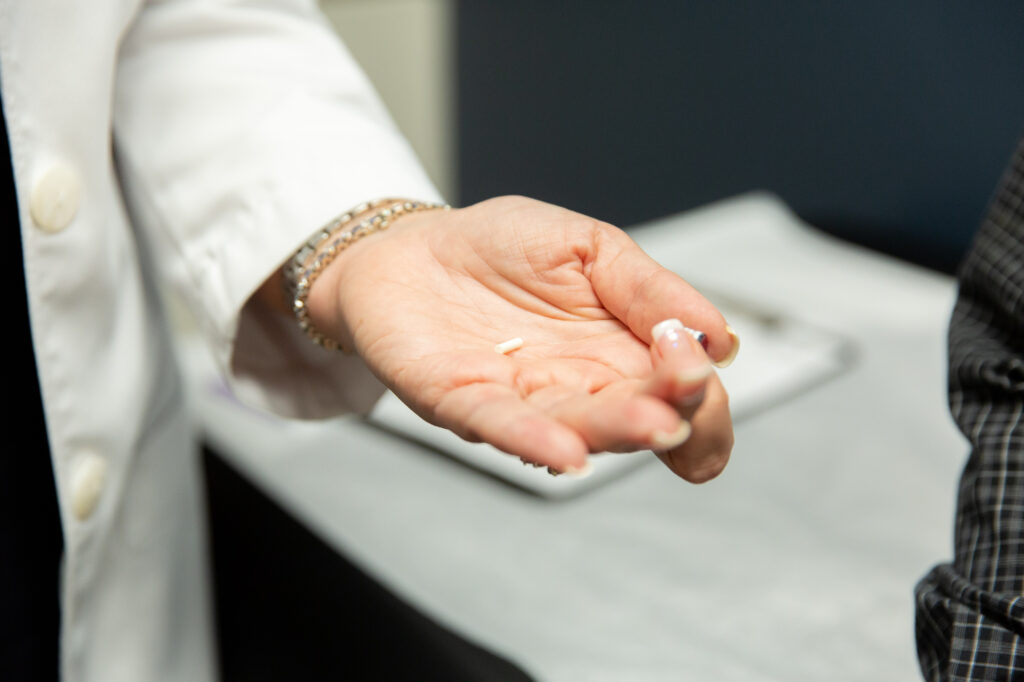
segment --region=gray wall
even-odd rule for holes
[[[808,221],[849,238],[937,268],[951,269],[967,245],[1016,138],[1024,129],[1024,2],[861,2],[677,0],[569,3],[562,0],[464,0],[456,3],[458,198],[463,203],[502,193],[521,193],[553,201],[626,226],[754,188],[775,190]]]

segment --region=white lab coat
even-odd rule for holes
[[[402,138],[397,134],[366,81],[309,0],[90,0],[0,0],[0,73],[19,202],[30,314],[65,537],[62,579],[62,677],[71,681],[205,680],[214,676],[200,500],[189,427],[159,294],[166,283],[190,304],[236,394],[286,415],[314,417],[367,407],[380,389],[360,363],[316,348],[285,319],[245,305],[251,294],[314,229],[353,204],[380,196],[439,198]],[[380,49],[402,49],[389,43],[383,26]]]

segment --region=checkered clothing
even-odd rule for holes
[[[938,682],[1024,681],[1024,401],[1024,143],[1023,139],[960,273],[960,290],[949,333],[950,368],[949,373],[950,404],[953,416],[973,447],[960,483],[953,563],[936,566],[916,587],[916,635],[921,668],[926,680]]]

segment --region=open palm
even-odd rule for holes
[[[721,359],[731,354],[736,343],[716,309],[682,279],[657,265],[620,230],[566,210],[523,198],[494,199],[459,211],[422,213],[401,218],[385,235],[373,235],[350,249],[324,272],[310,296],[311,311],[318,326],[355,348],[381,380],[421,416],[468,439],[486,441],[507,452],[562,470],[582,466],[588,452],[655,449],[675,472],[691,480],[707,480],[722,470],[731,448],[732,436],[725,393],[708,364],[708,355]],[[710,337],[707,355],[696,341],[651,347],[651,327],[673,316]],[[504,355],[495,351],[495,345],[515,337],[523,338],[523,347]]]

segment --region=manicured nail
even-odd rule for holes
[[[578,467],[569,465],[562,469],[560,469],[550,466],[546,467],[548,472],[551,476],[569,475],[582,478],[592,474],[592,467],[589,461]]]
[[[567,474],[582,478],[590,475],[593,470],[592,464],[588,461],[580,466],[567,466],[563,472]]]
[[[676,378],[679,392],[685,394],[678,398],[678,402],[681,406],[692,407],[700,404],[704,398],[707,379],[714,371],[713,365],[705,354],[702,362],[699,366],[684,368],[677,373]]]
[[[697,392],[683,397],[680,402],[683,407],[691,407],[701,404],[705,396],[705,390],[703,386]]]
[[[700,344],[706,351],[710,341],[704,332],[684,326],[681,321],[675,318],[669,318],[653,326],[651,334],[654,343],[658,345],[663,353],[682,346],[684,339],[683,333],[689,335]]]
[[[712,363],[706,360],[699,365],[682,369],[677,373],[677,380],[681,386],[685,386],[702,383],[714,370]]]
[[[725,368],[732,364],[739,351],[740,343],[739,337],[730,325],[726,325],[726,330],[731,338],[732,344],[731,349],[727,355],[713,364],[720,368]]]
[[[682,444],[690,437],[692,430],[691,425],[686,421],[681,421],[679,427],[673,432],[669,433],[661,431],[654,431],[651,436],[651,448],[656,451],[672,449]]]
[[[673,318],[661,321],[652,327],[651,334],[652,338],[655,343],[661,342],[663,338],[674,346],[678,341],[682,339],[681,332],[686,329],[680,320]]]
[[[652,327],[652,338],[656,351],[662,358],[677,357],[691,343],[685,336],[685,326],[677,319],[667,319],[657,324]]]

